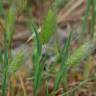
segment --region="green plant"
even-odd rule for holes
[[[6,96],[7,82],[8,75],[8,71],[9,57],[9,51],[7,50],[9,50],[12,39],[12,28],[14,28],[13,25],[14,19],[12,18],[16,17],[12,15],[14,14],[13,11],[11,9],[11,7],[7,15],[6,19],[7,19],[4,24],[3,27],[4,25],[4,30],[3,28],[4,34],[4,43],[3,41],[4,45],[4,60],[3,69],[3,73],[2,86],[2,96]]]
[[[88,26],[87,25],[88,21],[90,24],[90,33],[87,41],[83,42],[83,44],[79,45],[81,46],[74,51],[76,52],[71,52],[73,53],[69,55],[71,44],[72,32],[69,32],[68,37],[66,41],[62,50],[56,54],[56,60],[55,58],[56,62],[58,58],[60,59],[59,64],[60,62],[60,68],[57,69],[60,71],[55,71],[56,72],[55,75],[52,73],[50,74],[54,75],[55,78],[53,91],[50,95],[49,91],[48,84],[49,81],[44,77],[49,77],[44,75],[44,64],[41,64],[41,60],[42,56],[43,46],[47,44],[52,36],[55,34],[57,26],[56,18],[58,11],[59,7],[62,5],[62,1],[64,0],[57,1],[59,0],[55,0],[52,5],[52,8],[50,8],[47,14],[44,19],[44,21],[41,27],[41,31],[39,32],[38,33],[37,27],[32,18],[28,20],[28,27],[32,33],[32,37],[34,43],[36,43],[34,49],[34,51],[32,55],[33,72],[32,76],[33,80],[33,86],[32,86],[34,89],[34,96],[36,96],[38,95],[38,91],[42,86],[43,88],[43,80],[45,80],[46,84],[46,96],[55,95],[59,88],[59,86],[63,81],[64,92],[65,93],[61,95],[64,96],[70,93],[75,90],[76,91],[77,87],[70,91],[70,89],[68,92],[68,69],[71,65],[72,68],[78,67],[76,66],[80,64],[80,61],[82,61],[87,58],[89,58],[88,60],[89,64],[85,66],[84,75],[86,80],[85,81],[78,84],[80,86],[85,83],[88,78],[90,69],[89,66],[90,63],[91,65],[90,57],[92,53],[94,50],[96,41],[95,36],[96,38],[95,30],[96,8],[96,0],[87,0],[87,7],[86,12],[83,23],[83,29],[82,27],[84,33],[82,36],[83,38],[83,36],[87,31]],[[16,73],[23,64],[25,59],[25,55],[27,55],[23,52],[23,48],[20,52],[17,53],[15,57],[13,57],[12,52],[12,46],[11,48],[13,34],[14,34],[15,25],[16,17],[16,12],[19,12],[20,14],[26,10],[27,6],[27,0],[23,0],[19,2],[21,3],[16,4],[18,5],[18,9],[16,6],[16,9],[12,7],[14,6],[13,2],[10,4],[13,4],[9,9],[9,10],[6,17],[5,15],[6,20],[2,23],[0,18],[0,26],[4,27],[3,28],[4,34],[4,51],[3,53],[0,48],[0,52],[0,63],[3,63],[3,69],[2,88],[2,96],[6,96],[7,89],[7,85],[9,86],[11,85],[7,84],[8,79],[10,80],[9,76],[10,77]],[[2,5],[0,1],[0,15],[2,15],[4,10]],[[27,95],[24,88],[23,88],[23,92],[25,96]],[[57,66],[53,65],[52,69],[54,70],[57,68],[55,67]],[[90,12],[92,17],[89,21]],[[20,75],[20,80],[22,84],[22,79]],[[36,35],[33,36],[33,33],[34,34]],[[24,87],[23,84],[21,85]],[[66,0],[64,1],[68,2]],[[92,11],[91,9],[92,6]],[[3,56],[4,54],[4,58]]]
[[[64,48],[61,55],[61,65],[60,70],[57,75],[56,78],[54,85],[54,90],[55,92],[58,88],[61,80],[64,75],[64,79],[63,77],[64,81],[64,85],[66,89],[67,87],[67,67],[69,66],[66,65],[66,61],[68,58],[68,53],[69,55],[68,51],[70,46],[71,38],[72,34],[71,36],[72,32],[70,32],[69,37],[66,42],[64,46]]]
[[[4,11],[1,0],[0,2],[0,16],[2,16]]]

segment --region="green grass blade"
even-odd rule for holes
[[[37,48],[37,54],[40,56],[41,55],[42,47],[39,37],[39,35],[36,29],[34,24],[32,23],[33,28],[33,32],[34,32],[36,36]]]
[[[2,53],[0,49],[0,64],[3,63]]]
[[[7,81],[8,69],[8,50],[9,49],[5,48],[4,53],[4,62],[3,69],[3,73],[2,86],[2,96],[6,96],[7,86]]]
[[[83,22],[82,26],[83,24],[82,31],[83,33],[84,31],[84,35],[87,30],[87,21],[89,14],[92,1],[93,0],[87,0],[87,4],[86,11]]]
[[[46,96],[50,96],[49,93],[49,87],[48,89],[49,85],[48,87],[48,81],[46,79]]]

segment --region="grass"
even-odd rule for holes
[[[12,28],[14,28],[13,25],[14,19],[12,18],[14,18],[12,10],[9,10],[8,14],[6,18],[7,19],[4,25],[2,24],[4,27],[3,32],[4,30],[4,43],[3,41],[4,45],[4,60],[3,69],[3,73],[2,86],[2,96],[6,96],[7,86],[8,72],[9,58],[9,51],[8,51],[10,47],[12,39]],[[11,54],[11,53],[10,52],[10,54]]]
[[[4,65],[3,65],[3,79],[2,79],[2,96],[6,96],[6,90],[7,90],[7,78],[9,78],[7,77],[8,76],[8,49],[6,48],[6,45],[5,45],[5,49],[4,49]],[[6,41],[5,41],[6,42]],[[6,44],[6,43],[5,44]]]
[[[70,50],[72,38],[73,36],[72,32],[73,30],[70,32],[69,31],[68,37],[64,45],[63,49],[59,52],[59,56],[60,60],[59,62],[60,68],[56,72],[54,78],[55,78],[54,83],[54,85],[52,93],[49,93],[49,85],[48,87],[49,82],[46,78],[46,77],[49,78],[49,76],[45,76],[44,71],[44,65],[46,64],[42,64],[41,60],[42,58],[43,46],[46,45],[46,47],[48,43],[53,35],[55,34],[57,26],[56,17],[57,19],[58,9],[59,7],[63,1],[64,0],[61,0],[59,3],[58,0],[55,0],[52,8],[49,8],[48,12],[44,19],[41,30],[41,32],[38,32],[37,27],[34,21],[33,22],[33,18],[29,19],[28,24],[28,26],[29,30],[35,34],[33,42],[35,43],[34,50],[32,49],[33,54],[32,61],[33,71],[34,71],[32,75],[33,79],[33,86],[32,86],[34,89],[33,96],[38,96],[38,90],[39,92],[40,88],[43,88],[43,82],[45,79],[46,85],[46,89],[44,89],[46,93],[46,96],[57,95],[55,94],[59,89],[59,87],[62,82],[63,82],[63,92],[62,96],[68,96],[65,94],[70,94],[75,90],[77,89],[82,85],[89,81],[88,76],[89,78],[90,69],[88,64],[84,70],[84,72],[85,80],[79,84],[78,83],[79,87],[73,88],[74,89],[68,91],[68,68],[72,67],[73,69],[79,65],[81,60],[82,62],[84,59],[88,59],[89,64],[90,63],[90,59],[89,59],[93,52],[95,47],[96,40],[94,35],[95,33],[96,10],[95,9],[96,4],[96,0],[87,0],[87,6],[82,28],[84,33],[83,36],[87,31],[91,32],[87,35],[89,35],[87,42],[84,38],[82,39],[86,41],[80,45],[80,47],[75,50],[76,51],[71,54],[70,55]],[[12,57],[12,40],[14,32],[16,20],[16,12],[18,12],[18,8],[14,9],[14,4],[12,3],[13,5],[10,7],[8,11],[7,16],[5,16],[5,20],[4,23],[3,23],[0,18],[0,26],[3,27],[4,35],[4,42],[3,40],[4,46],[3,48],[4,50],[3,54],[0,48],[0,63],[3,63],[3,69],[2,88],[2,96],[6,96],[8,87],[11,84],[8,84],[8,81],[10,81],[10,77],[14,75],[23,65],[25,59],[25,55],[27,54],[24,54],[23,49],[19,52],[17,53],[15,57]],[[24,1],[22,0],[19,5],[17,4],[19,7],[20,8],[19,13],[25,12],[28,6],[27,5],[27,1],[25,0]],[[24,96],[27,96],[27,94],[23,84],[23,80],[21,76],[20,80],[23,87],[23,90]],[[0,2],[0,11],[1,11],[0,15],[2,15],[4,10],[2,5]],[[88,27],[88,23],[90,23],[90,30],[87,30]],[[53,70],[57,69],[56,68],[56,66],[54,66]],[[91,13],[91,18],[89,21],[89,17]],[[56,54],[56,57],[58,57],[58,54]],[[57,8],[56,10],[54,9]],[[24,2],[24,6],[23,4]]]
[[[64,78],[64,85],[67,90],[67,69],[68,65],[67,67],[66,62],[68,58],[68,52],[70,45],[71,40],[71,36],[72,32],[70,32],[69,37],[66,42],[64,46],[63,53],[62,51],[61,58],[62,58],[61,61],[62,59],[61,64],[60,71],[58,72],[54,85],[54,90],[55,92],[58,88],[61,80],[63,76],[64,76],[63,80]]]
[[[37,47],[35,55],[34,53],[35,58],[35,62],[34,66],[35,66],[34,79],[34,96],[37,96],[37,92],[39,84],[42,78],[41,73],[42,75],[42,65],[40,64],[40,60],[41,56],[42,48],[41,42],[40,42],[38,33],[34,25],[32,23],[32,27],[34,28],[34,31],[36,35],[36,39]]]

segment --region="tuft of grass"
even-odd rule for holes
[[[54,85],[54,90],[55,92],[58,88],[62,78],[64,76],[63,80],[64,78],[64,84],[65,86],[63,87],[67,88],[67,67],[68,67],[66,63],[66,62],[68,58],[68,52],[70,45],[72,33],[71,31],[68,38],[66,41],[65,45],[64,46],[64,50],[62,51],[61,58],[61,66],[58,73],[57,74],[56,79]]]
[[[2,85],[2,96],[6,96],[7,86],[8,72],[9,56],[9,50],[10,46],[9,45],[11,44],[12,38],[12,28],[14,28],[13,25],[13,23],[15,19],[14,20],[15,16],[16,15],[13,15],[14,12],[10,9],[7,15],[5,23],[3,24],[6,24],[2,26],[4,26],[4,31],[3,29],[4,33],[4,43],[3,41],[4,45],[4,59],[3,68],[3,72]]]
[[[36,61],[32,63],[36,63],[34,65],[35,68],[34,69],[35,72],[34,73],[34,96],[37,96],[37,91],[40,83],[42,70],[42,65],[40,64],[40,60],[42,49],[42,45],[39,39],[39,36],[35,26],[34,25],[32,21],[30,25],[32,28],[30,29],[32,29],[34,33],[35,33],[37,46],[36,51],[34,55],[34,59],[36,59],[32,61]]]
[[[67,61],[67,64],[70,66],[78,66],[76,65],[80,63],[80,61],[81,61],[88,57],[90,54],[91,56],[92,51],[93,52],[95,45],[95,44],[89,41],[90,42],[86,42],[82,45],[76,50],[74,51],[76,52],[72,52],[74,53],[70,56],[69,57]]]
[[[39,35],[35,25],[34,25],[32,21],[31,26],[31,28],[30,28],[35,34],[36,39],[37,47],[34,54],[34,59],[36,60],[33,60],[35,64],[34,65],[35,69],[34,67],[35,71],[34,69],[35,72],[34,73],[34,79],[35,77],[34,82],[34,96],[37,96],[37,91],[39,87],[40,83],[42,79],[43,65],[44,64],[40,64],[42,49],[42,45],[47,43],[50,39],[52,35],[53,35],[56,30],[56,24],[57,26],[56,21],[56,12],[54,11],[53,13],[51,9],[49,9],[47,16],[45,18],[44,22],[42,26],[41,33],[40,31]]]
[[[24,61],[25,57],[25,55],[23,51],[21,51],[17,53],[15,57],[15,58],[12,59],[9,66],[8,67],[8,73],[12,75],[16,73],[14,72],[18,72],[17,71],[22,65]]]

